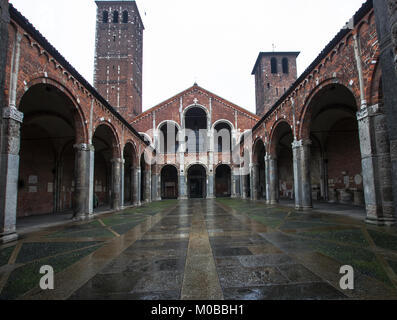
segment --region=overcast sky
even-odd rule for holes
[[[298,75],[302,73],[328,43],[361,6],[364,0],[244,0],[136,0],[145,26],[144,39],[143,106],[145,110],[192,86],[195,81],[201,86],[255,113],[255,94],[254,77],[251,72],[260,51],[272,51],[274,43],[277,51],[302,51],[298,61]],[[93,80],[96,6],[94,0],[9,0],[27,18],[91,84]]]

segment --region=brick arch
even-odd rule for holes
[[[266,153],[266,146],[262,138],[260,137],[258,137],[253,144],[252,151],[253,158],[252,158],[254,165],[257,161],[257,151],[256,153],[257,146],[259,143],[263,143],[262,144],[264,148]]]
[[[96,127],[93,127],[93,138],[98,128],[102,126],[106,126],[110,129],[113,134],[113,142],[112,149],[113,157],[116,158],[122,158],[121,147],[119,136],[116,129],[113,124],[110,123],[106,121],[101,121],[94,126]]]
[[[235,130],[234,126],[229,120],[225,119],[220,119],[216,121],[212,124],[211,130],[212,129],[213,131],[217,125],[223,123],[224,123],[230,126],[232,132],[233,131]]]
[[[123,153],[127,145],[131,145],[134,153],[132,158],[133,160],[133,165],[135,165],[136,166],[139,161],[138,157],[138,153],[136,144],[132,139],[128,139],[125,144],[123,148]]]
[[[225,166],[229,167],[232,172],[233,168],[231,164],[222,163],[218,163],[214,168],[214,172],[216,172],[217,168],[221,166]]]
[[[347,84],[345,84],[337,78],[328,78],[315,87],[306,98],[302,110],[299,120],[299,124],[297,130],[297,136],[298,140],[305,139],[309,139],[310,137],[311,114],[312,110],[311,106],[314,99],[322,91],[327,87],[334,85],[343,87],[349,91],[354,98],[356,102],[356,106],[360,106],[360,100],[352,91]]]
[[[71,91],[56,80],[51,78],[46,78],[42,76],[34,76],[31,80],[27,81],[25,87],[17,89],[16,105],[18,109],[20,109],[20,105],[23,97],[30,89],[37,85],[44,84],[52,86],[60,90],[72,103],[76,112],[73,113],[73,117],[75,126],[76,142],[77,144],[82,143],[88,143],[88,129],[86,125],[86,119],[81,107],[77,100]]]
[[[163,120],[165,121],[160,122],[157,128],[157,130],[160,130],[162,126],[166,125],[164,124],[170,123],[174,125],[178,128],[179,132],[183,131],[181,129],[181,127],[176,121],[172,120]]]
[[[162,172],[166,167],[170,167],[170,166],[176,169],[177,173],[177,175],[179,174],[179,170],[176,164],[165,164],[161,166],[160,173],[162,173]]]
[[[370,105],[374,105],[380,103],[382,92],[381,84],[382,74],[379,58],[376,58],[378,59],[373,59],[377,61],[377,62],[372,71],[371,77],[368,86],[366,86],[366,100],[369,106]]]
[[[196,161],[196,162],[189,164],[187,168],[186,169],[186,175],[187,175],[190,169],[191,168],[196,165],[202,166],[205,169],[207,177],[209,173],[209,169],[208,166],[203,163],[199,161]]]
[[[276,137],[275,138],[275,134],[280,125],[284,123],[288,125],[290,129],[292,126],[292,125],[288,120],[284,119],[280,119],[274,123],[271,129],[269,141],[269,145],[268,150],[269,154],[274,157],[277,157],[277,153],[276,150],[278,141],[275,141]],[[292,134],[293,134],[293,130],[291,129]]]

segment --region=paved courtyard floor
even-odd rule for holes
[[[369,226],[354,218],[321,212],[298,212],[289,207],[267,206],[263,203],[231,199],[212,200],[160,201],[138,208],[129,209],[112,215],[105,215],[89,222],[52,227],[26,235],[18,242],[0,247],[0,299],[128,299],[165,300],[186,299],[190,300],[211,299],[224,300],[301,299],[397,299],[397,229]],[[55,290],[42,291],[38,286],[42,275],[38,272],[43,265],[53,266],[55,273]],[[353,266],[355,273],[355,289],[345,291],[340,288],[340,268],[344,265]]]

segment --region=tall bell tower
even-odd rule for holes
[[[96,47],[94,73],[94,86],[98,91],[126,120],[130,122],[138,115],[142,113],[142,78],[143,46],[143,32],[144,28],[135,0],[97,0],[96,43]]]

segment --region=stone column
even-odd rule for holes
[[[396,93],[397,82],[397,0],[374,0],[374,7],[378,39],[380,46],[380,63],[382,71],[383,102],[387,123],[390,145],[391,168],[392,192],[394,212],[394,219],[397,215],[397,140],[397,91]]]
[[[311,175],[310,172],[310,150],[311,140],[301,140],[299,141],[295,140],[292,145],[293,151],[294,184],[295,192],[295,206],[297,210],[308,210],[313,208],[312,201]]]
[[[145,172],[144,176],[145,182],[145,190],[143,190],[144,194],[145,203],[150,203],[151,201],[151,168],[149,167]]]
[[[382,225],[391,225],[395,224],[392,189],[392,169],[391,164],[389,139],[387,131],[386,118],[380,105],[376,105],[369,107],[364,107],[357,113],[357,117],[359,125],[360,145],[361,149],[364,186],[364,192],[367,214],[366,222],[371,224]]]
[[[136,206],[140,206],[141,204],[141,168],[139,167],[137,167],[133,169],[133,193],[133,205]]]
[[[125,169],[125,160],[123,159],[121,159],[120,170],[120,208],[123,209],[125,208]]]
[[[16,232],[17,201],[18,189],[20,140],[20,129],[23,118],[23,113],[12,107],[3,109],[2,120],[2,127],[0,165],[0,243],[10,242],[16,240],[18,237]]]
[[[237,198],[238,194],[237,189],[238,182],[237,181],[237,176],[235,174],[235,169],[233,166],[231,173],[231,198]]]
[[[277,159],[276,159],[271,156],[267,156],[266,162],[267,168],[266,172],[267,174],[266,180],[268,185],[266,186],[268,196],[267,199],[267,203],[271,205],[274,205],[278,203],[278,198],[279,200],[278,194],[279,190],[278,189],[278,172]]]
[[[111,209],[115,211],[119,211],[120,210],[121,190],[121,173],[122,159],[118,158],[110,160],[112,164],[111,179]]]
[[[253,163],[251,171],[252,173],[251,178],[252,176],[251,183],[251,196],[252,200],[258,200],[259,196],[258,198],[259,177],[259,173],[258,175],[259,169],[259,165]]]
[[[215,198],[214,191],[214,182],[215,178],[214,177],[214,173],[212,172],[211,171],[207,177],[207,199],[213,199]]]
[[[74,204],[74,220],[86,220],[92,218],[93,214],[94,198],[94,159],[95,153],[93,145],[85,144],[74,145],[75,153],[75,181]]]
[[[161,199],[161,189],[160,174],[157,172],[158,170],[157,166],[156,169],[153,171],[151,173],[152,179],[151,177],[152,185],[152,191],[151,189],[152,195],[152,201],[160,201]]]

